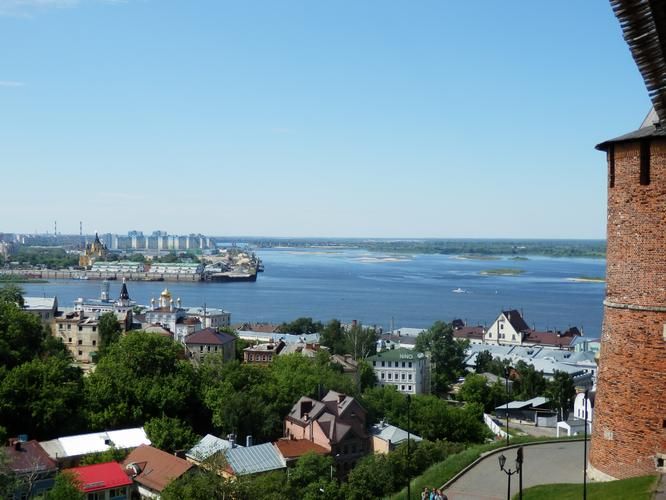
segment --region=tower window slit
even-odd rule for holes
[[[640,185],[650,185],[650,140],[643,140],[640,144]]]

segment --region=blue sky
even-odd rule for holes
[[[606,165],[604,155],[592,147],[597,143],[638,127],[651,103],[607,0],[529,1],[377,1],[31,0],[0,0],[0,232],[51,231],[54,219],[63,233],[77,233],[80,219],[87,231],[124,232],[131,229],[242,235],[372,237],[481,237],[600,238],[605,236]]]

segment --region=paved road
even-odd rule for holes
[[[548,443],[524,447],[523,482],[523,488],[542,484],[561,483],[583,483],[583,441],[579,442]],[[507,490],[507,475],[499,469],[498,460],[499,452],[488,456],[454,483],[445,492],[450,500],[502,500],[506,498]],[[505,467],[515,467],[516,449],[511,449],[503,453],[508,458]],[[518,474],[511,477],[511,495],[518,493]]]

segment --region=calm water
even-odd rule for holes
[[[524,262],[506,259],[487,261],[462,259],[443,255],[389,256],[358,250],[266,249],[257,252],[267,268],[254,283],[214,283],[130,282],[127,287],[133,300],[145,305],[166,286],[186,305],[203,305],[222,308],[231,312],[232,322],[249,321],[282,322],[306,315],[322,321],[337,317],[345,322],[356,318],[366,324],[390,326],[392,317],[396,327],[427,327],[436,320],[462,318],[471,323],[489,324],[503,308],[522,309],[527,322],[539,328],[563,329],[571,325],[583,326],[586,335],[598,335],[601,327],[604,283],[573,283],[567,279],[582,276],[604,276],[605,260],[531,257]],[[24,284],[27,295],[56,295],[61,306],[70,306],[77,297],[99,297],[100,281],[57,280],[44,284]],[[480,271],[494,268],[517,268],[525,271],[521,276],[481,276]],[[120,282],[111,282],[111,294],[114,298],[119,292]],[[454,289],[462,289],[465,293],[453,293]]]

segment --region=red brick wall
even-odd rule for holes
[[[615,145],[615,185],[609,188],[607,238],[607,302],[632,308],[621,308],[606,304],[605,309],[590,459],[591,465],[602,472],[618,478],[654,473],[657,453],[666,454],[666,375],[666,342],[663,337],[666,320],[666,139],[653,140],[651,147],[650,185],[640,185],[640,146],[638,142]],[[665,309],[660,311],[639,308]]]

